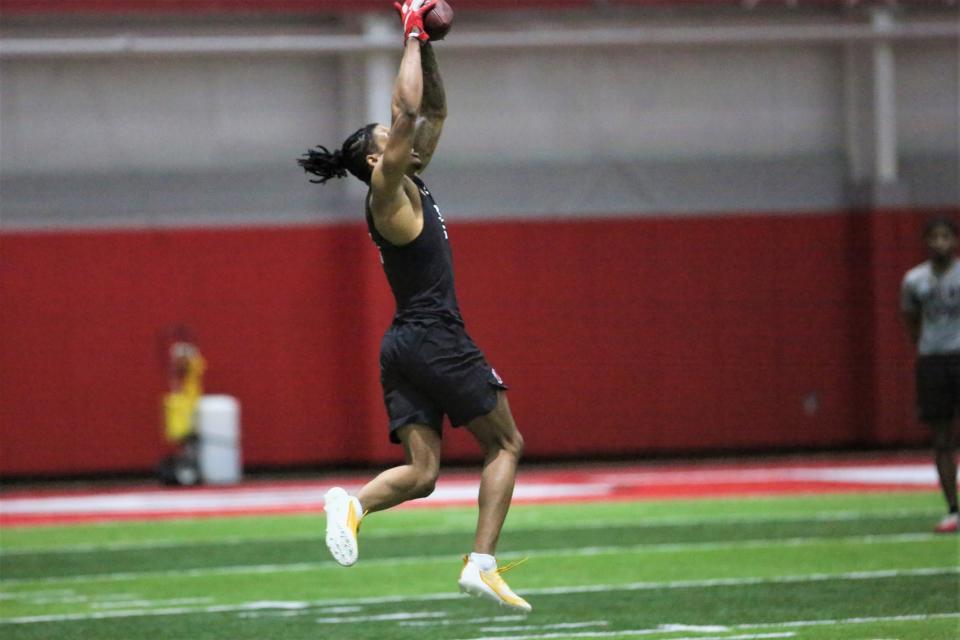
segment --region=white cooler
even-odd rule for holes
[[[238,399],[225,395],[203,395],[199,401],[197,409],[197,430],[199,442],[198,465],[201,478],[204,483],[215,484],[233,484],[239,482],[242,476],[240,441],[240,409]]]

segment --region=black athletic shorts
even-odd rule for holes
[[[407,424],[425,424],[440,432],[444,415],[448,416],[452,425],[458,427],[489,413],[496,407],[498,390],[507,390],[506,386],[460,324],[437,320],[393,323],[382,340],[380,356],[381,380],[388,417],[391,442],[400,443],[396,431]]]
[[[916,375],[916,385],[919,419],[926,424],[952,420],[960,403],[960,354],[922,356],[917,360]]]

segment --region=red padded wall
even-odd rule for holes
[[[159,400],[166,377],[157,359],[156,334],[164,327],[183,320],[195,328],[202,351],[208,359],[207,391],[235,393],[242,402],[245,448],[251,463],[274,464],[311,460],[362,460],[365,443],[323,435],[370,422],[371,392],[369,358],[373,348],[365,343],[382,327],[366,327],[366,307],[377,299],[362,290],[366,265],[377,260],[365,234],[354,228],[328,227],[243,230],[9,234],[0,239],[4,266],[0,275],[3,303],[0,313],[0,404],[2,472],[73,472],[150,467],[159,452]],[[385,326],[390,310],[388,303],[383,310]]]
[[[513,389],[510,399],[533,456],[581,456],[664,451],[922,442],[925,434],[912,418],[911,351],[897,322],[896,293],[903,272],[923,257],[917,236],[922,213],[889,212],[874,214],[731,216],[559,221],[451,222],[459,291],[469,330]],[[245,460],[249,466],[396,460],[401,452],[386,441],[376,353],[393,308],[374,250],[361,224],[341,226],[188,230],[3,233],[0,238],[0,473],[5,475],[150,469],[162,451],[159,403],[166,382],[156,354],[156,331],[177,321],[192,324],[209,365],[207,392],[233,394],[241,400]],[[473,457],[476,450],[460,432],[446,442],[450,458]]]

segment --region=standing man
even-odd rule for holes
[[[433,195],[419,176],[429,163],[437,145],[447,111],[443,85],[422,19],[435,3],[407,0],[399,8],[404,28],[404,51],[392,97],[392,125],[370,124],[353,133],[335,152],[319,146],[298,162],[322,182],[351,173],[370,187],[366,199],[366,220],[396,302],[396,313],[380,347],[381,382],[389,421],[389,438],[404,447],[406,464],[382,472],[352,497],[337,486],[326,493],[327,545],[336,562],[348,567],[358,560],[358,530],[362,517],[432,493],[439,471],[441,451],[441,423],[446,414],[454,427],[466,426],[482,448],[484,459],[479,495],[479,513],[473,552],[466,556],[459,580],[460,590],[520,611],[531,611],[530,605],[512,591],[500,576],[511,566],[497,568],[495,548],[512,499],[515,476],[523,445],[508,404],[504,384],[466,332],[455,294],[452,255],[445,223]]]
[[[901,312],[909,336],[918,349],[916,376],[917,396],[920,419],[932,429],[935,460],[940,482],[949,511],[935,529],[939,533],[956,533],[960,527],[957,491],[957,468],[955,456],[955,418],[960,399],[960,263],[957,259],[958,231],[956,224],[950,218],[938,217],[928,222],[924,230],[924,237],[930,256],[928,261],[910,270],[903,280],[901,291]]]

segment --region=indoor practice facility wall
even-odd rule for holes
[[[902,272],[923,258],[918,232],[927,212],[890,212],[477,222],[448,221],[457,264],[458,290],[470,332],[511,387],[511,402],[531,457],[637,456],[658,452],[917,444],[927,437],[913,417],[912,352],[897,319],[897,292]],[[68,232],[6,232],[0,235],[3,257],[0,281],[0,471],[4,476],[150,470],[163,452],[159,402],[167,384],[157,345],[158,331],[180,321],[193,327],[209,364],[206,391],[235,395],[242,403],[243,453],[247,466],[379,463],[401,459],[401,450],[387,442],[377,363],[380,340],[394,306],[374,249],[362,225]],[[449,460],[479,459],[469,435],[447,432],[446,455]]]

